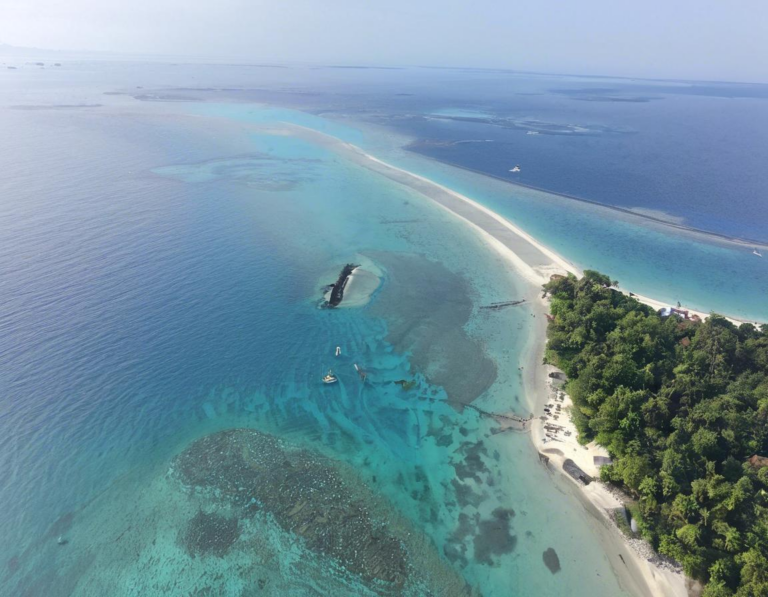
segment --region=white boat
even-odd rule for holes
[[[759,257],[762,257],[762,254],[756,249],[754,249],[753,252],[753,254]]]
[[[335,355],[336,357],[340,356],[341,352],[341,347],[339,346],[336,347]]]
[[[521,171],[521,169],[519,165],[515,165],[514,168],[510,169],[509,171],[513,173],[516,173]]]
[[[323,383],[326,384],[330,384],[335,383],[338,381],[337,377],[333,374],[332,370],[329,369],[328,373],[322,378]]]

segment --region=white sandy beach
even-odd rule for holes
[[[555,404],[548,374],[550,369],[542,364],[546,339],[547,302],[541,298],[541,287],[553,274],[582,273],[579,268],[503,217],[468,197],[423,177],[386,163],[355,146],[319,132],[287,123],[279,129],[269,128],[272,134],[293,134],[328,148],[356,163],[422,194],[472,227],[488,245],[504,257],[516,272],[530,284],[529,295],[536,317],[537,327],[523,376],[528,403],[535,416],[530,428],[532,441],[538,452],[550,459],[544,466],[555,473],[557,485],[570,487],[587,511],[595,517],[597,530],[603,541],[606,553],[622,585],[634,595],[666,597],[685,597],[689,595],[688,581],[682,574],[654,564],[634,548],[608,516],[608,511],[620,507],[622,503],[598,481],[582,486],[563,471],[562,464],[569,458],[590,476],[599,478],[599,471],[593,461],[593,456],[607,456],[607,451],[593,444],[583,448],[578,442],[576,431],[567,412],[569,404],[567,397],[563,400],[557,421],[552,416],[548,421],[564,428],[549,438],[541,418],[546,404]],[[651,298],[633,294],[638,300],[656,309],[669,305]],[[705,319],[709,314],[688,308],[689,313]],[[739,319],[729,318],[735,323],[741,323]]]
[[[364,306],[369,303],[373,295],[381,284],[382,272],[377,266],[368,260],[357,260],[366,262],[353,270],[348,279],[344,292],[344,297],[338,308],[356,308]]]
[[[688,597],[691,593],[688,588],[688,582],[683,574],[654,564],[647,559],[650,547],[640,551],[632,546],[609,516],[609,511],[622,507],[622,502],[600,482],[593,482],[585,486],[578,483],[562,470],[566,459],[572,460],[582,471],[599,480],[599,468],[594,461],[594,456],[608,456],[608,451],[593,442],[585,446],[579,444],[575,425],[571,422],[568,410],[572,405],[568,396],[562,394],[562,401],[556,400],[556,388],[548,373],[556,371],[554,367],[542,364],[546,339],[546,316],[549,304],[539,296],[535,303],[536,319],[538,328],[523,377],[527,395],[532,402],[535,416],[531,428],[531,438],[538,452],[549,459],[547,466],[577,488],[575,495],[592,506],[588,510],[603,520],[601,535],[604,539],[606,553],[619,577],[634,594],[667,597]],[[555,433],[547,431],[545,425],[555,425],[563,429]],[[548,416],[544,409],[547,404],[553,405],[552,416]],[[558,415],[556,408],[558,404],[562,407]]]

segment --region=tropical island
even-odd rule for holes
[[[608,450],[613,461],[600,469],[601,480],[624,490],[632,498],[628,506],[639,533],[661,554],[679,562],[687,576],[705,582],[704,597],[755,597],[768,595],[768,343],[768,326],[738,325],[714,313],[705,320],[662,314],[615,289],[618,284],[599,272],[586,270],[580,279],[573,275],[555,277],[543,287],[551,298],[545,361],[560,368],[568,377],[565,388],[572,401],[571,416],[583,445],[593,441]]]

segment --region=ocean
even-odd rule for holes
[[[551,194],[516,186],[444,163],[506,177],[500,164],[483,158],[479,143],[442,146],[424,139],[515,135],[522,130],[443,118],[490,113],[499,99],[482,86],[458,99],[444,91],[464,77],[509,82],[509,74],[393,71],[91,62],[65,64],[61,67],[3,72],[0,82],[0,118],[7,141],[0,155],[0,283],[4,298],[0,321],[0,456],[3,544],[0,548],[0,595],[358,595],[374,590],[279,526],[268,511],[247,514],[178,484],[174,459],[197,439],[235,427],[255,430],[322,457],[353,487],[380,524],[426,546],[408,553],[415,570],[406,591],[417,596],[455,577],[484,595],[622,595],[592,521],[571,493],[541,466],[526,434],[497,433],[497,423],[464,403],[492,412],[531,412],[520,378],[533,325],[526,305],[499,311],[482,310],[485,304],[523,298],[529,290],[471,230],[426,199],[310,143],[269,130],[287,122],[320,130],[467,194],[509,217],[580,266],[596,267],[645,294],[765,320],[768,270],[750,249]],[[756,133],[731,139],[737,146],[719,154],[710,144],[680,163],[686,177],[695,177],[702,162],[721,160],[728,199],[711,189],[694,212],[694,192],[674,193],[684,183],[669,181],[665,205],[648,189],[610,194],[617,166],[604,167],[600,184],[598,161],[576,175],[578,144],[554,156],[545,147],[509,161],[520,164],[527,184],[611,204],[687,215],[684,224],[731,236],[761,239],[758,223],[767,208],[757,195],[760,175],[738,187],[746,164],[723,156],[763,152],[755,144],[765,98],[679,95],[651,101],[607,102],[617,112],[600,126],[643,128],[620,111],[687,101],[750,103]],[[346,263],[364,264],[382,279],[369,303],[358,308],[320,309],[323,290]],[[594,110],[605,104],[550,91],[525,118],[585,124],[577,110]],[[201,512],[237,521],[231,541],[221,545],[222,527],[209,528],[200,552],[190,548],[190,534]],[[590,146],[605,138],[641,143],[625,156],[627,169],[648,146],[639,131],[617,133],[601,128]],[[684,127],[654,128],[669,131],[665,152],[681,152]],[[340,382],[325,387],[320,378],[332,367]],[[522,135],[554,145],[563,135]],[[548,567],[543,554],[556,552],[560,570]],[[521,88],[541,86],[541,77],[530,76]],[[600,84],[569,79],[558,86]],[[562,175],[546,176],[555,163]]]

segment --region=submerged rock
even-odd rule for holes
[[[542,555],[544,563],[553,575],[554,574],[560,571],[561,567],[560,566],[559,558],[555,550],[551,547],[544,551]]]

